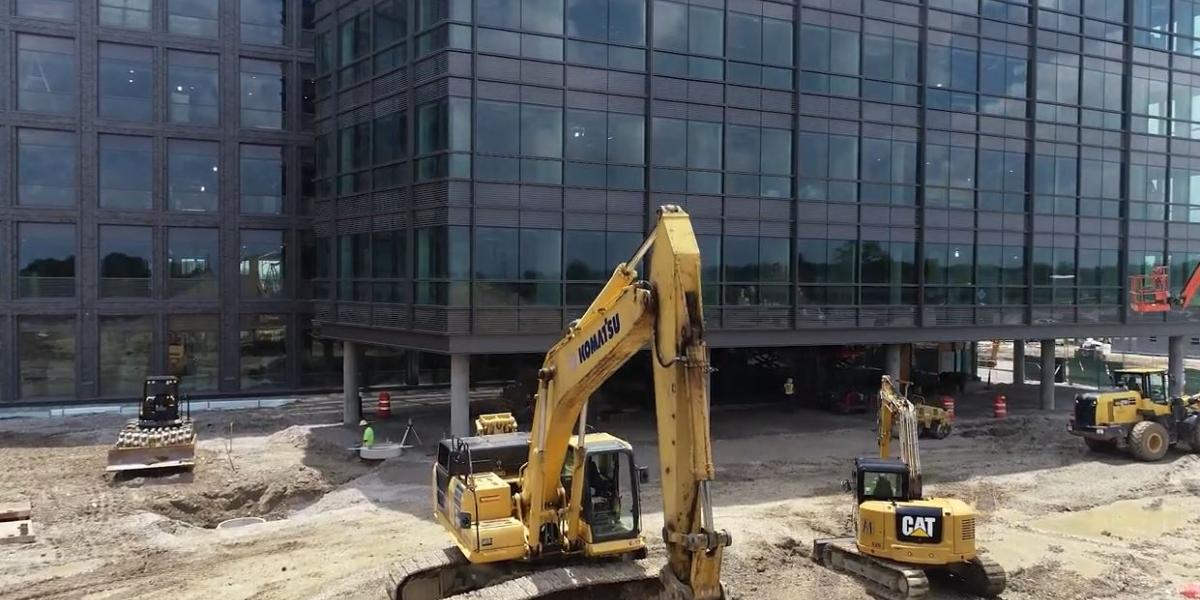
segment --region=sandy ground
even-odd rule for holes
[[[357,432],[336,426],[337,405],[300,405],[284,409],[200,414],[197,419],[202,440],[195,474],[113,480],[103,473],[104,458],[121,420],[113,416],[44,420],[0,420],[0,501],[27,497],[33,504],[38,540],[34,544],[0,546],[0,598],[175,598],[383,598],[385,567],[403,558],[445,546],[443,534],[430,518],[429,445],[378,465],[360,463],[346,451]],[[1180,588],[1200,578],[1200,456],[1177,451],[1158,464],[1139,464],[1122,457],[1090,454],[1064,431],[1064,414],[1033,413],[1010,399],[1014,415],[1004,421],[964,417],[950,439],[922,443],[927,493],[958,497],[974,503],[981,516],[978,537],[987,552],[1009,571],[1008,599],[1180,598]],[[734,544],[727,552],[723,577],[732,598],[841,600],[869,598],[856,580],[821,569],[808,559],[812,539],[848,533],[851,498],[839,488],[855,456],[873,453],[869,416],[839,416],[769,407],[718,410],[714,416],[714,450],[719,469],[714,488],[717,520],[733,534]],[[631,439],[641,461],[657,473],[652,414],[624,413],[601,418],[597,426]],[[645,491],[643,529],[660,562],[660,491],[653,481]],[[434,439],[446,417],[441,408],[414,412],[418,431]],[[236,529],[212,529],[222,519],[249,515],[266,516],[266,524]],[[380,434],[397,440],[403,423],[391,422]],[[961,598],[935,584],[933,598]]]

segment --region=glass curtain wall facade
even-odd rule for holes
[[[20,0],[0,4],[0,82],[0,404],[125,399],[139,395],[144,375],[166,373],[182,374],[184,387],[194,395],[297,388],[302,377],[300,332],[310,324],[311,305],[300,286],[300,232],[310,230],[311,189],[300,182],[312,155],[311,109],[312,13],[312,0]]]
[[[1200,255],[1200,108],[1200,32],[1194,2],[1178,0],[820,0],[776,1],[580,0],[387,0],[369,3],[322,0],[317,7],[315,242],[324,261],[313,273],[318,323],[455,336],[557,333],[589,300],[615,263],[635,248],[659,204],[680,203],[692,214],[705,265],[706,318],[716,332],[767,331],[795,346],[816,330],[855,332],[860,341],[902,341],[904,331],[953,331],[957,338],[1036,337],[1040,328],[1091,325],[1129,336],[1141,325],[1164,326],[1164,318],[1128,314],[1126,276],[1168,264],[1178,288]],[[1187,311],[1166,319],[1200,319]]]

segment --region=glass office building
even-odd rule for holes
[[[313,1],[307,0],[0,0],[0,135],[0,403],[129,398],[139,395],[144,375],[168,372],[184,375],[184,388],[193,394],[242,393],[303,387],[314,366],[307,356],[311,306],[302,279],[305,232],[311,230],[312,98]]]
[[[1168,264],[1176,289],[1200,260],[1200,2],[1185,0],[152,0],[0,0],[0,44],[11,57],[0,69],[0,401],[119,397],[148,369],[190,368],[198,389],[228,393],[330,386],[341,367],[341,340],[428,351],[435,369],[449,356],[543,352],[646,233],[660,204],[680,204],[690,212],[702,247],[710,343],[725,348],[1179,334],[1200,317],[1194,310],[1145,317],[1128,311],[1126,277]]]
[[[631,254],[661,204],[682,204],[693,217],[704,260],[706,314],[713,346],[737,347],[1165,334],[1198,317],[1190,310],[1170,317],[1133,315],[1127,310],[1126,277],[1166,263],[1178,288],[1200,254],[1200,2],[1173,0],[689,0],[320,0],[317,11],[317,94],[316,319],[330,336],[452,353],[540,352],[589,301],[616,262]]]

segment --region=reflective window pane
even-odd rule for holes
[[[219,26],[219,18],[220,0],[166,0],[167,10],[167,28],[172,33],[201,37],[217,37]]]
[[[27,17],[70,21],[75,19],[76,5],[76,0],[16,0],[16,15]]]
[[[284,43],[286,19],[285,0],[240,0],[241,36],[241,41],[245,43],[280,45]]]
[[[262,388],[284,387],[288,384],[287,335],[287,324],[286,317],[282,315],[241,315],[239,338],[240,385],[242,390]]]
[[[76,56],[74,40],[21,34],[17,38],[17,82],[18,92],[17,105],[19,110],[50,113],[73,113],[76,108]]]
[[[241,211],[245,214],[282,214],[286,195],[285,188],[286,174],[282,147],[274,146],[242,145],[240,161],[241,195]]]
[[[75,293],[76,227],[68,224],[30,223],[19,223],[17,227],[17,296],[23,298],[73,297]]]
[[[154,334],[154,318],[149,316],[104,316],[99,318],[99,369],[100,395],[107,397],[137,397],[141,394],[146,374],[151,372],[151,362]]]
[[[375,164],[382,164],[394,161],[407,156],[407,116],[405,112],[399,112],[375,118],[372,138],[374,142],[374,155],[373,160]]]
[[[520,154],[520,105],[515,103],[497,102],[481,100],[476,103],[477,119],[477,129],[476,148],[477,152],[513,155]]]
[[[185,123],[214,125],[219,122],[218,60],[216,55],[170,51],[168,57],[168,77],[167,88],[169,120],[174,123]]]
[[[241,231],[239,268],[241,283],[241,297],[246,298],[278,298],[283,296],[285,289],[285,257],[284,232],[277,230],[262,230],[246,229]]]
[[[99,227],[99,260],[100,298],[127,297],[151,297],[151,276],[153,249],[152,231],[151,227],[103,225]]]
[[[566,17],[567,36],[596,40],[641,45],[645,45],[645,0],[567,0]]]
[[[205,392],[217,390],[219,381],[219,318],[215,315],[172,315],[167,317],[165,335],[167,373],[181,378],[181,390],[185,392]]]
[[[152,91],[153,77],[152,72],[153,54],[151,48],[146,47],[109,44],[101,44],[98,80],[99,96],[99,113],[101,117],[129,121],[149,121],[153,120]]]
[[[73,132],[26,129],[19,129],[18,134],[18,155],[17,159],[18,205],[67,207],[76,205],[76,190],[77,170],[76,166],[77,136]]]
[[[219,238],[217,229],[205,228],[173,227],[167,229],[168,294],[171,298],[190,299],[211,299],[217,296],[219,276]]]
[[[520,139],[521,155],[561,158],[563,141],[562,128],[562,109],[555,107],[521,104],[521,134]]]
[[[73,317],[60,315],[51,317],[22,317],[18,319],[17,332],[18,377],[20,382],[19,395],[20,399],[54,398],[76,399],[76,342],[75,321]]]
[[[118,28],[138,30],[147,30],[151,29],[152,5],[152,0],[99,0],[99,23],[103,26]]]
[[[219,206],[219,143],[186,140],[168,140],[168,197],[170,210],[194,212],[216,212]]]
[[[283,63],[268,61],[241,59],[241,126],[248,127],[270,129],[282,129],[286,85]]]
[[[99,204],[102,208],[147,210],[153,207],[153,139],[146,137],[107,135],[100,135],[99,140]]]

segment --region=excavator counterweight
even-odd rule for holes
[[[531,431],[514,431],[512,416],[484,415],[477,422],[478,436],[441,440],[433,469],[434,515],[454,543],[446,550],[401,564],[392,571],[390,593],[394,600],[434,600],[470,593],[472,598],[620,598],[652,585],[669,599],[714,600],[725,598],[719,572],[724,548],[732,542],[728,532],[715,528],[708,485],[714,475],[709,430],[708,376],[710,369],[703,324],[699,250],[688,215],[676,205],[659,208],[655,229],[626,262],[620,264],[584,314],[570,324],[562,338],[548,351],[540,371]],[[640,560],[647,552],[642,533],[640,486],[648,480],[646,469],[637,465],[631,444],[610,434],[587,432],[587,399],[627,361],[648,345],[653,367],[667,563],[657,572]],[[648,279],[640,280],[634,266],[648,258]]]

